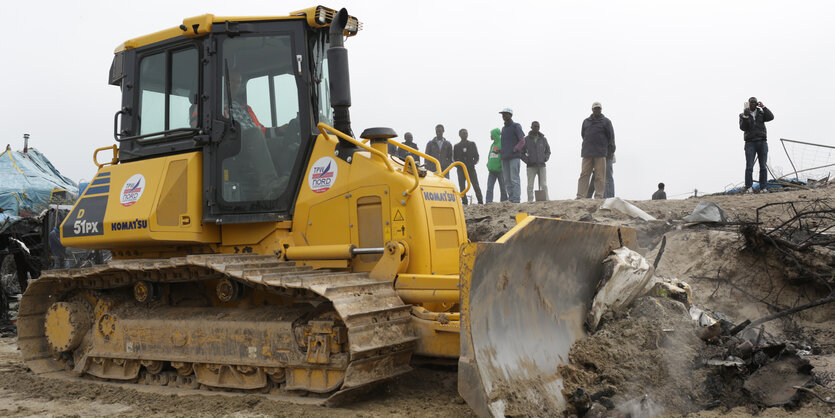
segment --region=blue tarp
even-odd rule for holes
[[[7,150],[0,153],[0,208],[5,209],[6,214],[13,215],[39,214],[48,204],[53,193],[66,192],[71,199],[78,196],[78,189],[76,183],[61,174],[42,153],[33,148],[29,148],[26,152]]]
[[[786,187],[786,184],[789,183],[801,185],[805,185],[808,183],[794,178],[789,179],[784,179],[780,180],[784,183],[777,183],[777,180],[773,179],[768,180],[765,189],[769,191],[774,191]],[[725,194],[737,194],[745,192],[745,187],[743,186],[732,188],[722,193]],[[759,190],[759,182],[755,181],[754,180],[752,188],[755,190]]]

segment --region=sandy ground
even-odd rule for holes
[[[514,215],[519,212],[576,220],[590,220],[615,225],[631,226],[637,230],[642,253],[651,261],[655,259],[662,236],[667,236],[666,249],[657,268],[657,275],[682,279],[692,285],[694,303],[701,308],[723,313],[735,322],[757,318],[771,312],[769,305],[788,305],[815,297],[801,287],[786,283],[786,274],[779,262],[745,250],[736,226],[690,225],[680,220],[702,200],[717,203],[733,221],[754,220],[757,208],[767,203],[829,199],[835,196],[835,188],[817,190],[737,196],[719,196],[681,200],[631,202],[659,220],[647,222],[613,211],[599,209],[601,202],[593,200],[539,202],[526,204],[499,203],[466,207],[470,240],[495,240],[515,224]],[[180,389],[170,390],[144,386],[134,388],[91,381],[71,381],[33,376],[22,364],[14,338],[0,338],[0,416],[90,416],[113,415],[132,417],[145,416],[364,416],[473,416],[472,411],[457,394],[457,376],[455,367],[417,367],[415,371],[384,384],[355,403],[338,408],[302,405],[262,396],[219,393],[199,394]],[[627,354],[628,361],[619,368],[610,363],[600,363],[598,374],[607,376],[609,385],[617,386],[618,395],[612,400],[621,401],[643,390],[655,393],[658,401],[679,408],[666,413],[688,412],[707,417],[723,415],[742,416],[833,416],[835,407],[805,395],[794,406],[765,409],[747,406],[721,407],[700,411],[709,401],[699,380],[705,373],[678,366],[701,353],[692,322],[671,317],[660,322],[651,318],[639,321],[623,319],[605,324],[601,327],[614,335],[631,335],[640,347],[664,347],[657,339],[648,339],[646,329],[676,328],[672,335],[659,335],[676,349],[667,351],[665,356],[644,349]],[[766,328],[769,333],[816,349],[817,354],[808,358],[824,378],[816,389],[821,395],[835,397],[835,304],[829,304],[797,314],[786,320],[770,322]],[[576,357],[589,361],[600,345],[617,346],[616,340],[594,336],[578,345]],[[785,215],[774,208],[762,212],[761,220],[767,224]],[[591,376],[578,371],[574,377],[580,383]],[[666,306],[661,312],[677,312],[674,307]],[[607,386],[590,381],[590,387],[601,388]],[[692,396],[676,396],[685,391],[692,391]],[[656,373],[641,373],[651,367]]]
[[[243,395],[224,393],[206,395],[187,390],[139,386],[132,388],[120,385],[86,381],[38,377],[31,374],[23,365],[14,338],[2,338],[0,342],[0,416],[93,416],[154,417],[189,416],[223,417],[297,416],[316,417],[344,416],[349,417],[416,416],[465,417],[474,415],[456,392],[456,370],[448,368],[418,368],[413,372],[381,386],[355,403],[339,408],[295,404],[257,395]]]

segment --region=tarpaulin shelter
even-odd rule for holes
[[[74,199],[79,192],[76,183],[61,174],[42,153],[33,148],[29,148],[24,151],[13,151],[7,148],[0,155],[0,208],[5,209],[7,215],[22,216],[29,214],[37,215],[46,208],[53,196],[57,195],[63,198]]]

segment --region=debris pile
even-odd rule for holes
[[[810,363],[798,354],[810,354],[809,347],[802,347],[764,335],[761,329],[740,327],[725,319],[717,320],[697,308],[667,297],[647,295],[637,299],[624,314],[602,323],[596,332],[576,342],[569,355],[570,364],[560,370],[564,383],[563,394],[568,401],[571,414],[610,414],[615,411],[625,414],[639,410],[641,415],[653,416],[662,413],[682,414],[720,407],[729,409],[740,406],[762,408],[789,404],[798,401],[798,387],[809,387],[814,377]]]
[[[833,289],[835,277],[835,213],[832,208],[835,185],[828,184],[809,190],[742,196],[712,196],[688,200],[612,202],[585,200],[529,203],[517,206],[504,203],[464,207],[468,217],[468,232],[472,240],[494,240],[515,224],[512,214],[520,211],[533,215],[627,226],[636,229],[640,248],[631,249],[647,259],[627,261],[635,270],[609,276],[635,276],[630,282],[602,280],[594,300],[589,300],[588,336],[577,341],[571,349],[568,365],[560,369],[569,414],[595,416],[697,413],[708,416],[729,414],[746,415],[770,412],[825,416],[835,413],[835,343]],[[631,259],[624,254],[610,257],[608,263],[616,258]],[[641,279],[651,275],[645,287]]]
[[[688,284],[675,278],[653,276],[666,244],[666,235],[659,246],[653,268],[637,252],[619,248],[605,261],[607,276],[601,281],[586,323],[591,334],[575,343],[569,354],[570,364],[560,369],[564,382],[563,395],[568,402],[569,412],[582,416],[607,416],[614,413],[630,415],[686,414],[715,409],[726,411],[741,407],[751,413],[770,407],[795,407],[804,399],[816,397],[828,403],[813,387],[832,390],[832,370],[822,370],[818,377],[810,360],[822,352],[821,347],[808,344],[809,339],[797,333],[778,336],[766,331],[764,323],[835,301],[832,290],[835,262],[835,239],[826,234],[835,226],[835,213],[825,202],[817,201],[804,206],[789,202],[767,205],[781,208],[791,216],[770,218],[777,226],[763,228],[761,222],[751,223],[741,222],[740,235],[745,242],[741,258],[757,258],[767,253],[771,258],[770,274],[777,277],[771,285],[791,286],[792,291],[805,292],[805,298],[814,300],[788,307],[781,305],[779,296],[766,306],[775,312],[758,318],[745,319],[738,323],[723,313],[700,308],[693,303],[693,291]],[[710,208],[725,221],[724,212],[714,204],[700,204],[695,212]],[[711,299],[716,289],[706,299]]]
[[[835,260],[835,210],[827,200],[814,200],[810,201],[791,201],[767,204],[757,208],[754,222],[739,229],[745,239],[746,247],[752,251],[771,255],[792,269],[790,279],[795,281],[806,282],[823,286],[831,292],[835,281],[832,271]],[[780,217],[766,225],[761,220],[767,211],[776,211]]]

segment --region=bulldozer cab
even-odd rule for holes
[[[228,19],[206,15],[191,20],[199,23],[182,25],[183,35],[149,43],[147,39],[138,40],[141,46],[131,47],[132,41],[126,42],[116,54],[111,70],[110,82],[122,88],[122,108],[116,115],[114,135],[119,144],[119,159],[125,162],[196,150],[203,152],[203,222],[232,223],[276,221],[289,218],[315,138],[314,132],[317,122],[332,123],[333,111],[330,104],[326,55],[329,35],[327,26],[313,27],[306,16],[278,18],[274,20]],[[317,13],[315,17],[323,23],[327,18]]]

